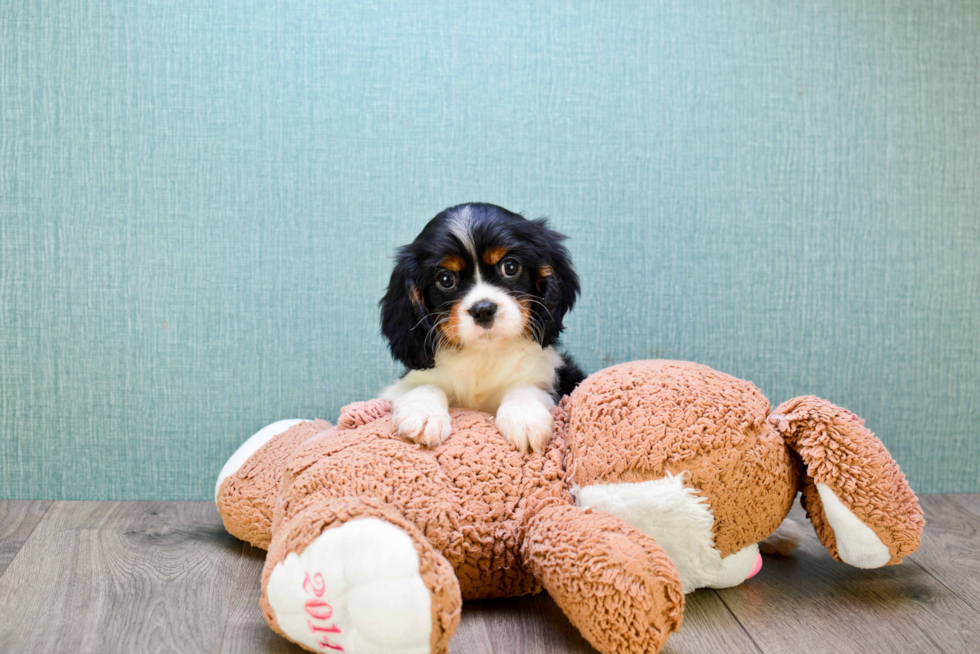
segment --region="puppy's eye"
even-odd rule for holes
[[[448,271],[444,270],[439,272],[436,278],[436,282],[439,288],[445,291],[452,290],[456,285],[456,279],[454,274]]]
[[[521,265],[515,258],[507,258],[500,262],[499,267],[500,273],[504,278],[509,279],[516,277],[521,271]]]

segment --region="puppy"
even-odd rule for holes
[[[495,414],[496,428],[521,451],[540,451],[549,443],[552,426],[551,410],[560,397],[572,391],[584,377],[570,357],[556,350],[565,314],[573,307],[580,288],[561,234],[549,229],[544,220],[530,220],[497,206],[486,204],[464,204],[444,210],[432,219],[412,243],[399,249],[387,292],[380,304],[383,336],[388,340],[393,357],[406,365],[408,372],[382,394],[392,405],[394,423],[403,437],[430,447],[440,445],[451,433],[449,406],[480,410]]]

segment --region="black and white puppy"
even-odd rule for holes
[[[549,229],[544,220],[527,220],[520,215],[490,204],[466,204],[449,208],[434,217],[411,244],[399,248],[386,296],[381,301],[382,330],[394,357],[409,368],[405,375],[382,393],[392,404],[393,420],[403,437],[434,448],[451,434],[449,406],[493,412],[498,430],[521,450],[541,451],[549,442],[552,426],[551,410],[562,395],[572,392],[584,375],[568,356],[556,350],[565,314],[572,308],[580,288],[561,234]]]

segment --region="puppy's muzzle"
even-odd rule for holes
[[[497,312],[497,304],[488,300],[481,300],[469,308],[468,312],[472,317],[475,323],[486,330],[491,327]]]

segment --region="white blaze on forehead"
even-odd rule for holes
[[[498,312],[502,304],[509,302],[516,304],[507,291],[497,286],[487,283],[481,282],[474,285],[466,294],[460,303],[461,307],[464,311],[468,311],[474,304],[483,300],[488,300],[498,305]]]
[[[457,238],[472,258],[474,263],[474,269],[477,282],[481,281],[478,258],[472,232],[473,220],[471,209],[469,206],[465,206],[452,214],[448,222],[448,228],[451,234]]]

